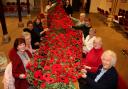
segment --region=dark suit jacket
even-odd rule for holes
[[[14,48],[10,50],[12,51],[9,52],[9,57],[12,63],[12,72],[13,76],[15,79],[15,89],[26,89],[30,86],[29,85],[26,79],[20,79],[19,76],[21,74],[25,74],[26,72],[23,64],[22,61],[17,53],[17,52]],[[32,56],[30,52],[26,50],[26,52],[31,59],[32,57]]]
[[[67,8],[65,4],[64,6],[64,9],[67,14],[70,15],[71,14],[72,15],[73,14],[73,10],[71,5],[68,5]]]
[[[38,33],[34,32],[34,28],[33,30],[29,30],[28,28],[24,28],[23,31],[26,32],[30,33],[31,35],[31,44],[33,49],[38,49],[39,47],[40,46],[36,46],[35,43],[38,42],[40,43],[40,36],[36,34]]]
[[[93,73],[88,73],[87,76],[88,76],[85,80],[84,78],[84,82],[85,82],[87,83],[80,84],[80,89],[117,89],[118,79],[118,75],[116,69],[113,67],[106,71],[108,72],[104,73],[104,75],[100,78],[98,82],[96,83],[94,80],[99,73],[100,73],[102,66],[100,66],[95,74]],[[80,81],[79,83],[81,83]]]
[[[89,29],[92,27],[88,27],[82,24],[83,25],[77,26],[72,26],[72,28],[74,28],[76,30],[81,30],[83,32],[84,36],[85,39],[86,37],[89,33]]]

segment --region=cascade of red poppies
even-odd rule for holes
[[[69,17],[66,14],[61,5],[56,5],[55,7],[50,9],[48,16],[48,20],[50,31],[46,33],[46,35],[42,42],[41,41],[41,46],[39,50],[34,54],[34,57],[33,62],[29,63],[27,67],[28,69],[28,79],[31,84],[40,89],[40,88],[60,89],[60,87],[64,89],[68,89],[71,85],[70,86],[68,85],[72,82],[75,82],[80,76],[79,70],[80,66],[80,61],[82,57],[82,32],[80,31],[76,31],[70,28],[72,27],[73,23]]]
[[[63,28],[64,29],[68,29],[72,26],[74,25],[70,18],[69,19],[69,15],[68,17],[61,5],[59,5],[57,6],[51,10],[49,10],[48,18],[48,22],[50,26],[50,28],[54,29],[58,29]]]

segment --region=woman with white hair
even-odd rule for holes
[[[93,47],[93,43],[96,37],[96,29],[92,28],[90,28],[89,33],[89,35],[87,35],[86,39],[83,40],[83,46],[84,44],[83,49],[83,51],[86,55]]]
[[[91,73],[87,72],[87,69],[82,69],[81,71],[83,74],[81,79],[79,79],[79,83],[80,89],[117,89],[118,79],[118,74],[114,66],[115,66],[117,60],[116,55],[113,51],[109,50],[108,50],[104,52],[101,57],[102,63],[102,65],[100,65],[96,73]]]
[[[26,45],[26,50],[27,50],[32,54],[37,50],[32,49],[31,40],[31,34],[27,32],[23,32],[23,38],[25,39]]]
[[[93,42],[93,47],[87,54],[85,58],[83,58],[82,63],[84,66],[85,64],[87,68],[89,65],[90,70],[89,71],[93,72],[97,71],[97,70],[99,66],[100,64],[101,66],[101,56],[103,52],[102,43],[103,45],[102,41],[102,38],[100,37],[96,37]]]

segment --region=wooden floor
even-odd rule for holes
[[[97,14],[91,14],[88,16],[90,16],[92,23],[92,25],[95,29],[96,27],[97,32],[97,36],[101,36],[103,39],[103,45],[105,50],[108,49],[110,49],[116,52],[118,57],[118,59],[117,63],[116,68],[119,72],[121,76],[125,79],[125,80],[128,85],[128,57],[121,52],[122,49],[128,47],[127,44],[128,46],[128,39],[125,34],[120,30],[122,29],[117,29],[108,27],[106,26],[108,25],[104,24],[103,19]],[[17,37],[21,36],[22,32],[22,29],[24,28],[18,28],[18,18],[14,17],[6,17],[6,20],[8,32],[11,38],[11,41],[9,43],[5,44],[2,43],[2,39],[3,35],[2,34],[2,29],[0,24],[0,52],[4,52],[8,58],[8,52],[12,46],[15,39]],[[1,72],[0,77],[0,89],[3,89],[2,78],[3,78],[3,74]],[[23,18],[23,22],[25,25],[26,27],[26,23],[28,19],[29,18],[25,17]],[[79,14],[78,12],[73,15],[74,17],[78,18]]]

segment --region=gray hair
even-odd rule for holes
[[[115,66],[117,59],[116,53],[111,50],[107,50],[102,54],[101,59],[102,60],[103,60],[107,57],[109,56],[111,59],[111,66]]]
[[[27,38],[30,37],[31,39],[31,34],[27,32],[23,32],[22,34],[23,38]]]
[[[81,16],[85,18],[86,16],[86,14],[84,13],[80,13],[80,17]]]
[[[96,33],[96,29],[95,28],[91,28],[90,27],[89,32],[92,31],[95,33]]]
[[[96,37],[94,40],[94,42],[97,42],[102,45],[103,44],[102,39],[101,37]]]

